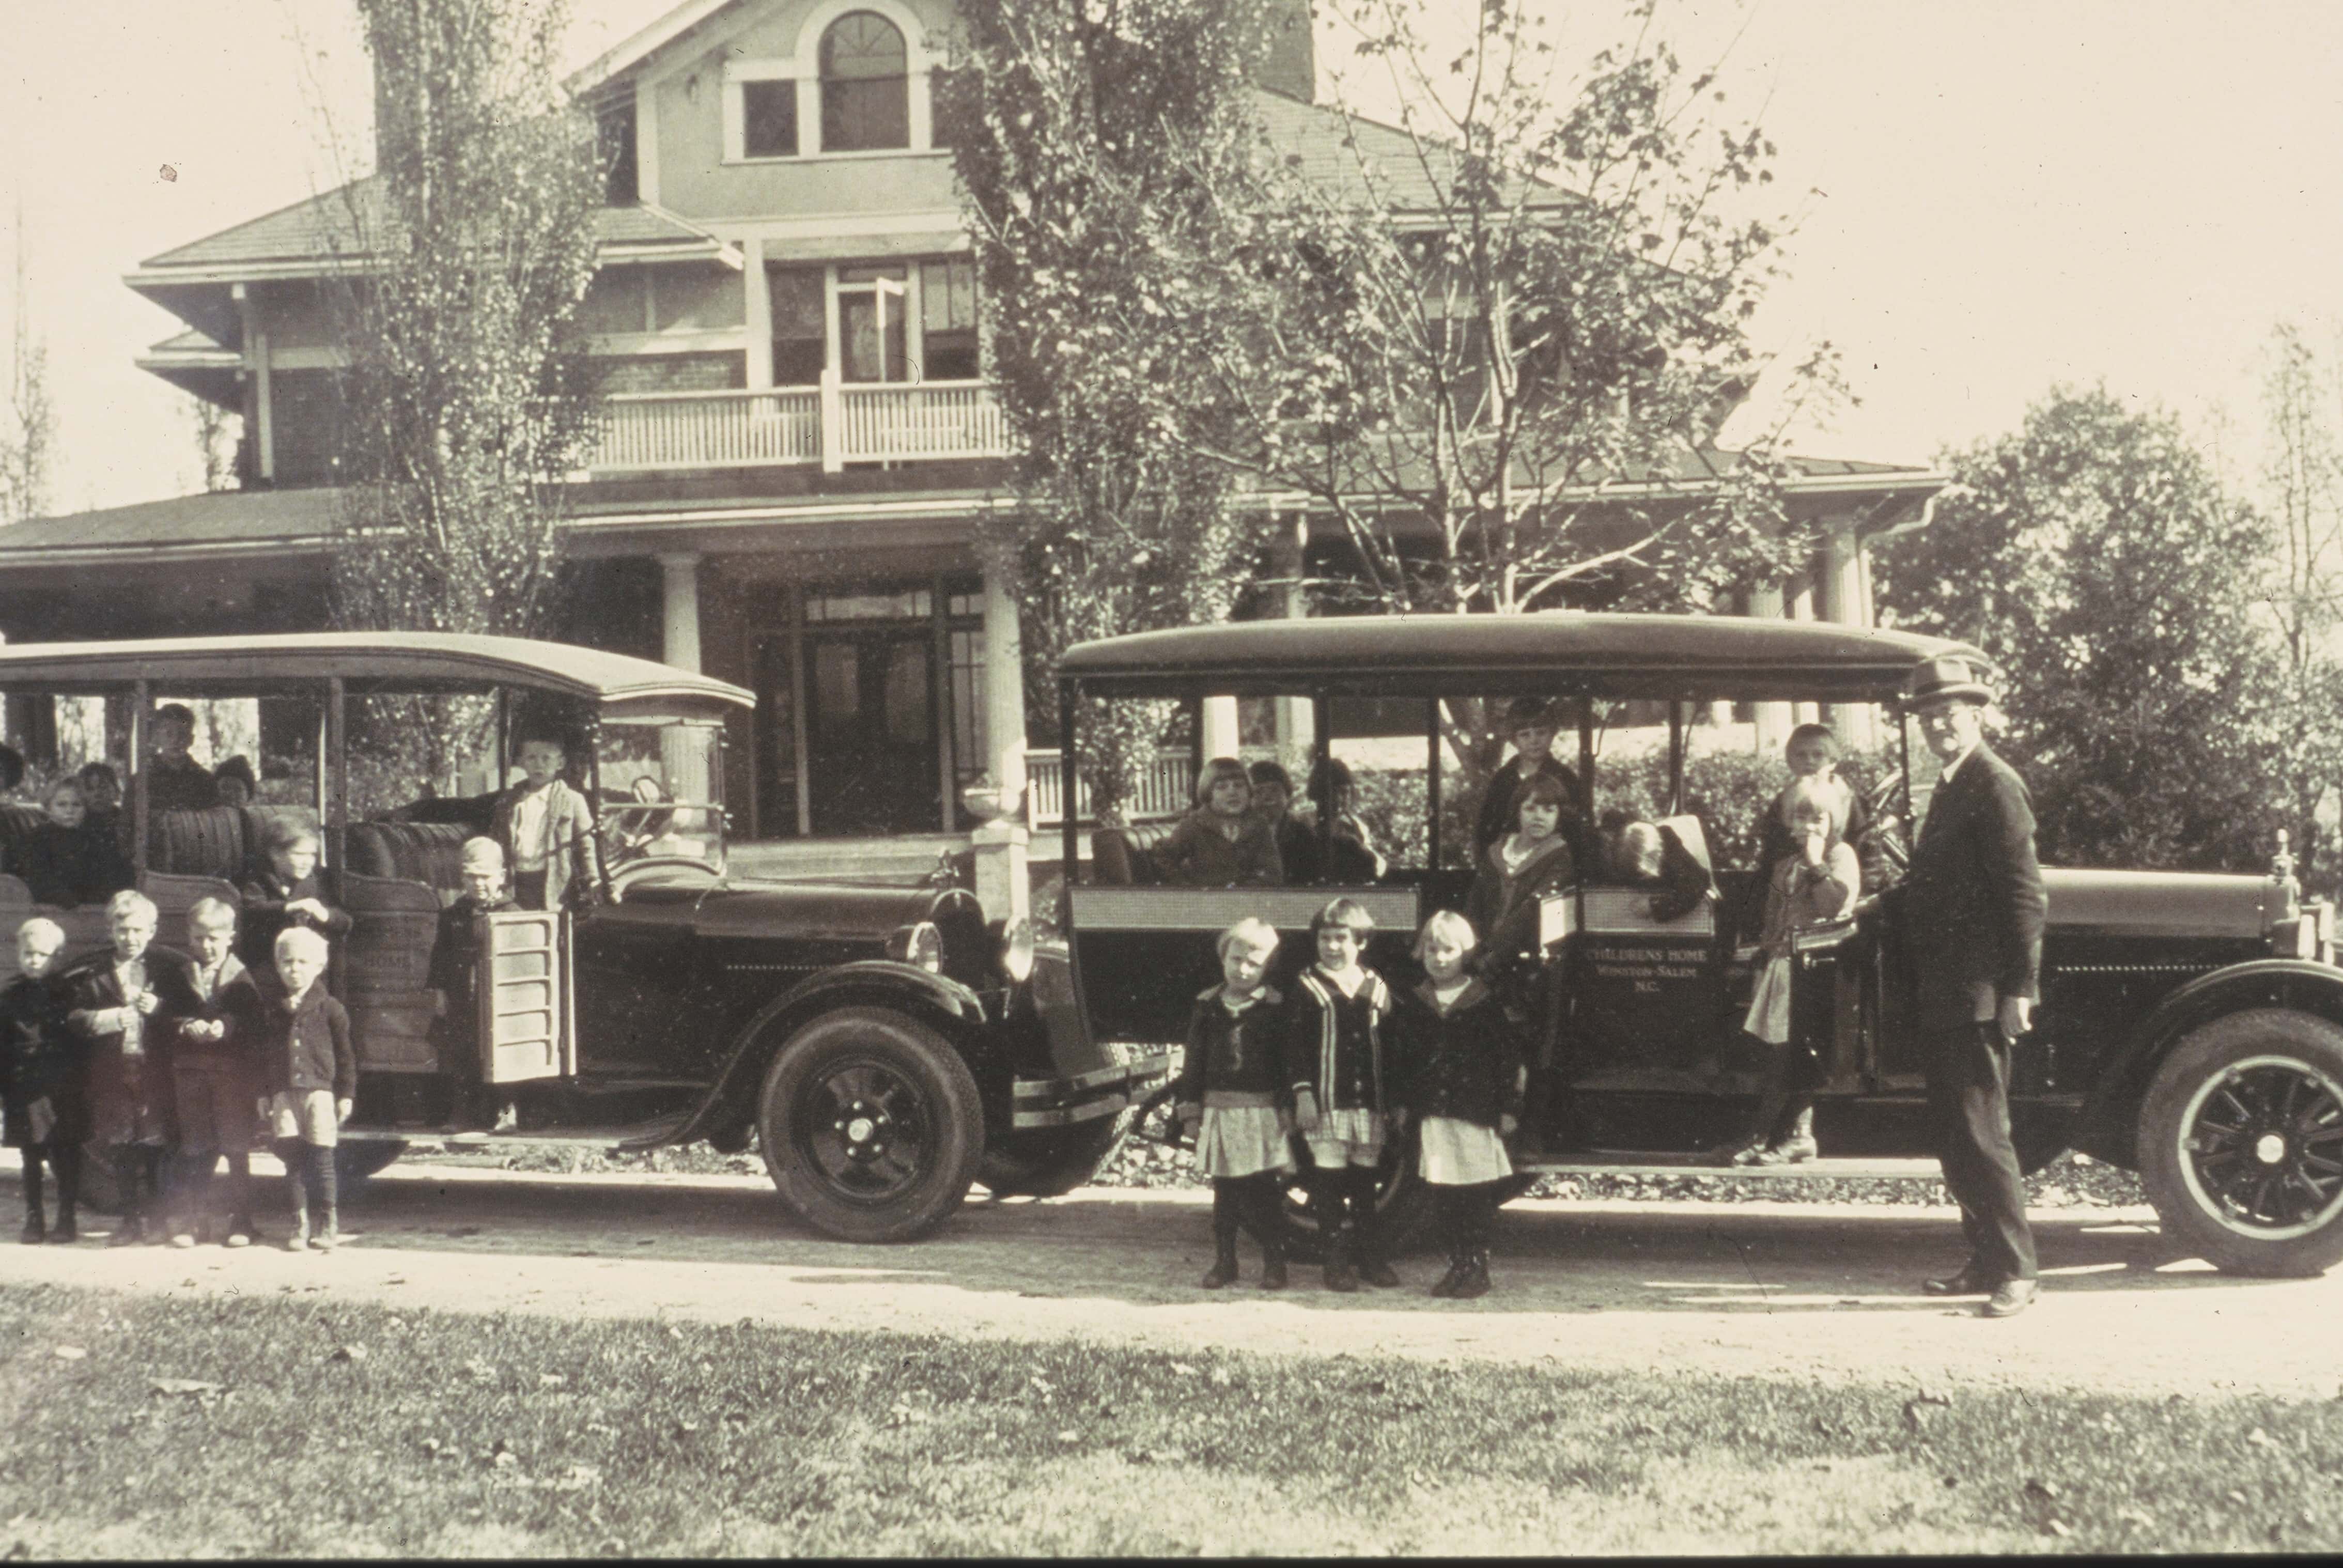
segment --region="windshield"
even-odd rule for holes
[[[597,745],[600,823],[607,854],[614,869],[632,860],[649,859],[689,859],[720,870],[724,863],[724,825],[721,798],[721,728],[709,723],[606,723],[599,729]]]

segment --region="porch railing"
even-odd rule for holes
[[[1126,816],[1131,821],[1160,820],[1180,816],[1189,809],[1195,781],[1196,764],[1192,753],[1183,749],[1159,750],[1142,775],[1137,799],[1127,804]],[[1061,825],[1064,812],[1064,772],[1058,750],[1029,748],[1025,755],[1032,821],[1037,825]],[[1076,799],[1077,821],[1094,821],[1088,782],[1078,779]]]
[[[605,399],[600,437],[587,467],[597,473],[634,473],[676,468],[735,467],[814,464],[834,472],[849,463],[1003,457],[1011,450],[1005,420],[990,384],[980,381],[851,385],[829,377],[817,387],[616,395]]]

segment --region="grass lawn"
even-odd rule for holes
[[[2343,1403],[2219,1397],[2167,1401],[1960,1391],[1942,1403],[1922,1392],[1510,1368],[983,1343],[854,1332],[405,1313],[312,1293],[202,1301],[0,1286],[6,1433],[0,1441],[0,1554],[45,1556],[467,1554],[1688,1552],[2333,1550],[2343,1545]]]

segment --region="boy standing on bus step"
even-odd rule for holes
[[[504,849],[513,899],[519,908],[551,910],[593,901],[598,885],[598,864],[593,815],[584,797],[560,777],[568,760],[563,745],[550,737],[534,737],[522,741],[517,758],[527,777],[503,792],[494,806],[491,835]]]
[[[487,1131],[498,1120],[496,1108],[484,1100],[482,1047],[478,1027],[478,960],[486,915],[518,908],[506,893],[503,849],[493,839],[476,837],[463,842],[460,869],[466,890],[440,914],[429,962],[427,984],[438,994],[437,1009],[429,1030],[442,1073],[450,1081],[451,1102],[447,1130],[451,1132]]]

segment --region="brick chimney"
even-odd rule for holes
[[[1314,100],[1315,65],[1310,0],[1267,0],[1269,42],[1256,79],[1257,85],[1306,104]]]

